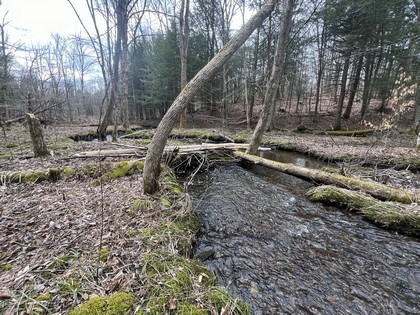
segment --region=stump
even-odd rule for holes
[[[50,155],[50,152],[47,147],[44,138],[43,129],[39,120],[34,114],[30,113],[26,113],[26,118],[29,128],[31,138],[33,147],[34,157],[41,157],[45,156]]]

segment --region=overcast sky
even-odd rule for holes
[[[79,33],[81,29],[80,23],[67,0],[0,0],[2,3],[0,6],[0,20],[4,20],[9,24],[5,27],[11,43],[15,42],[19,40],[29,44],[46,43],[51,41],[51,33],[58,33],[64,35]],[[86,8],[85,0],[71,0],[82,13],[87,11]]]

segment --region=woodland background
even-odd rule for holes
[[[1,23],[0,78],[0,116],[3,123],[19,119],[28,111],[36,113],[46,122],[101,122],[101,134],[111,123],[122,124],[126,130],[135,122],[153,126],[160,120],[184,85],[222,48],[253,11],[262,5],[263,1],[219,0],[176,1],[156,0],[86,1],[86,8],[91,14],[91,21],[80,21],[86,28],[86,33],[66,37],[53,33],[49,44],[37,47],[8,41],[8,22],[6,14]],[[385,127],[398,123],[414,128],[420,117],[420,99],[418,91],[419,71],[419,59],[420,1],[416,0],[327,0],[303,0],[295,2],[291,35],[287,46],[284,76],[278,89],[276,107],[271,123],[272,127],[282,128],[277,117],[291,117],[297,126],[305,121],[315,127],[325,121],[322,117],[328,115],[332,117],[324,127],[337,130],[343,129],[342,122],[350,118],[353,123],[352,128]],[[257,119],[272,65],[282,6],[278,6],[272,14],[237,53],[191,102],[186,115],[181,120],[181,126],[233,126],[242,125],[252,129]],[[69,14],[79,14],[72,7],[69,0]],[[86,27],[93,21],[96,28]]]

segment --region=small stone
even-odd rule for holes
[[[12,293],[10,291],[6,290],[0,290],[0,299],[8,299],[12,297]]]

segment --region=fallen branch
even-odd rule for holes
[[[248,144],[236,143],[223,143],[217,144],[207,143],[203,143],[199,145],[171,146],[166,146],[163,153],[167,154],[169,153],[171,154],[176,153],[179,155],[185,155],[197,153],[202,153],[210,151],[219,150],[223,151],[224,150],[234,151],[239,150],[245,150],[248,148]],[[147,149],[146,147],[139,147],[122,145],[129,148],[126,149],[110,150],[90,151],[82,152],[73,155],[72,158],[99,157],[97,156],[106,157],[131,156],[144,156]],[[258,148],[261,150],[270,150],[270,148]]]
[[[406,192],[378,183],[365,181],[360,179],[352,178],[336,174],[329,173],[324,171],[299,167],[292,164],[282,163],[269,160],[237,151],[235,151],[233,155],[248,161],[296,176],[308,180],[312,181],[318,184],[322,184],[333,185],[344,188],[349,188],[355,190],[361,190],[378,199],[389,201],[395,201],[407,204],[415,202],[419,199],[419,196]]]
[[[343,136],[358,137],[369,135],[375,132],[375,130],[368,129],[370,130],[352,130],[344,131],[340,130],[336,131],[325,131],[325,134],[330,135],[339,136]]]
[[[320,186],[312,189],[307,193],[308,198],[313,201],[319,201],[324,203],[337,205],[351,210],[355,210],[360,213],[369,220],[383,227],[403,232],[407,234],[420,236],[420,207],[416,204],[404,205],[400,203],[392,202],[383,202],[362,193],[332,186]]]

